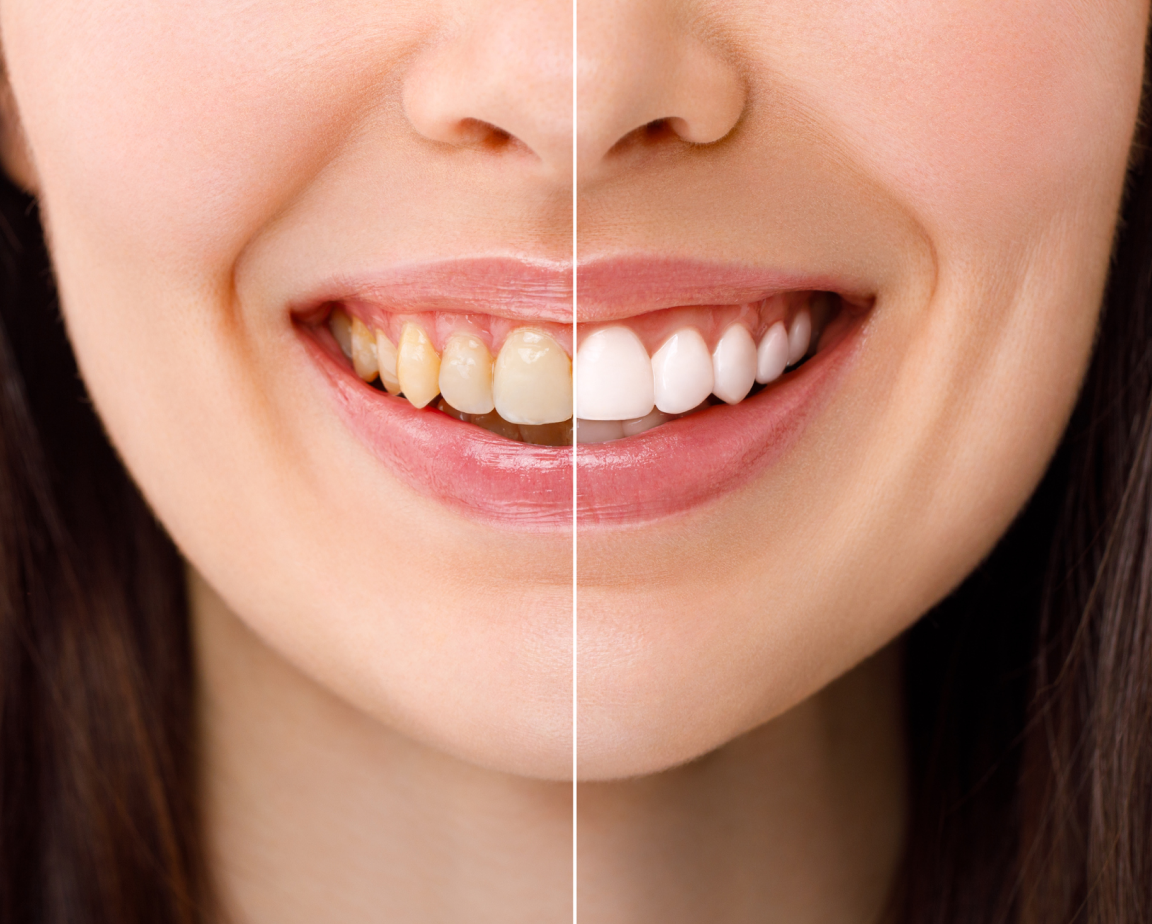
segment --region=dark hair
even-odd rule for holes
[[[1029,505],[983,565],[957,591],[908,632],[905,671],[913,804],[905,866],[898,886],[895,919],[906,924],[1123,924],[1152,920],[1152,171],[1146,141],[1147,87],[1093,360],[1061,447]]]
[[[0,921],[27,924],[187,924],[208,918],[207,877],[198,835],[194,679],[181,560],[118,460],[86,395],[56,307],[48,258],[35,204],[6,180],[0,180],[0,721]]]

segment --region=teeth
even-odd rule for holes
[[[540,425],[561,422],[572,418],[572,380],[571,361],[557,342],[546,333],[526,328],[514,331],[505,341],[497,358],[493,378],[493,391],[496,409],[504,419],[517,424]]]
[[[676,333],[659,348],[651,359],[655,405],[660,411],[671,414],[685,413],[698,405],[712,393],[714,382],[713,359],[702,336],[693,328],[687,328]]]
[[[747,329],[742,324],[733,324],[725,331],[712,354],[714,382],[713,393],[722,400],[730,404],[737,404],[745,398],[755,382],[757,367],[757,352],[755,344]]]
[[[487,346],[478,338],[469,334],[458,333],[451,336],[445,346],[441,359],[439,374],[439,390],[445,401],[459,411],[470,414],[487,414],[495,408],[492,380],[493,376],[493,360]]]
[[[794,320],[789,335],[788,365],[793,365],[803,358],[808,349],[812,331],[811,318],[807,309],[802,309]]]
[[[351,319],[342,309],[334,309],[331,314],[329,320],[329,328],[345,357],[351,360],[352,351]]]
[[[368,327],[360,319],[354,318],[351,325],[351,357],[355,371],[364,380],[371,383],[378,375],[378,367],[376,347],[376,339]]]
[[[762,384],[772,382],[782,374],[787,366],[789,354],[789,339],[783,322],[779,321],[772,325],[763,337],[757,351],[757,368],[756,381]]]
[[[577,406],[581,420],[623,420],[645,417],[653,408],[655,403],[652,364],[643,345],[635,333],[626,327],[617,326],[598,330],[586,338],[580,346],[576,358],[578,391]]]
[[[397,372],[397,347],[387,336],[383,331],[377,330],[376,335],[376,348],[380,379],[388,393],[396,395],[402,391]]]
[[[423,329],[412,322],[406,322],[402,330],[397,357],[397,376],[404,395],[415,408],[423,408],[433,400],[439,392],[440,359]]]

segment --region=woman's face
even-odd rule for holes
[[[333,303],[368,322],[419,321],[439,347],[459,328],[496,351],[518,325],[548,333],[567,354],[602,328],[628,327],[652,353],[674,329],[695,329],[713,350],[734,318],[759,337],[774,311],[792,319],[813,290],[837,296],[811,359],[746,400],[577,452],[580,764],[589,778],[653,771],[693,757],[778,714],[889,641],[959,581],[991,547],[1038,481],[1070,412],[1092,342],[1140,90],[1146,10],[1144,0],[914,0],[902,2],[578,0],[576,58],[568,2],[432,2],[0,0],[4,53],[48,227],[68,329],[90,390],[118,450],[183,553],[253,631],[303,671],[396,728],[467,759],[525,774],[561,776],[571,764],[572,541],[567,450],[508,441],[431,411],[419,412],[357,382],[323,322]],[[574,174],[580,331],[570,331]]]

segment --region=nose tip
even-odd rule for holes
[[[408,121],[418,133],[431,140],[459,147],[475,147],[510,156],[526,155],[537,160],[551,177],[570,182],[572,169],[573,99],[572,25],[571,6],[566,2],[538,0],[514,3],[503,0],[419,56],[404,80],[403,105]]]
[[[581,22],[578,66],[577,113],[577,170],[582,183],[604,170],[612,152],[622,149],[628,140],[646,129],[646,135],[694,145],[709,145],[726,137],[739,121],[746,105],[746,88],[737,67],[720,52],[689,32],[679,32],[661,17],[645,17],[642,8],[629,20],[614,15],[614,25]]]

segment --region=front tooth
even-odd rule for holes
[[[592,444],[621,439],[624,437],[622,420],[600,420],[579,418],[576,422],[575,436],[577,444]]]
[[[788,364],[789,350],[789,339],[783,321],[776,321],[763,336],[757,351],[757,370],[756,381],[762,384],[772,382],[783,373]]]
[[[477,337],[464,333],[457,333],[450,337],[443,350],[439,374],[439,390],[444,399],[453,407],[460,411],[471,414],[487,414],[495,408],[492,383],[492,357],[486,345]]]
[[[431,342],[421,327],[411,322],[406,322],[402,329],[397,358],[397,376],[403,394],[414,407],[423,408],[439,394],[439,375],[440,359]]]
[[[789,336],[788,365],[793,365],[803,358],[808,349],[811,333],[811,318],[807,309],[802,309],[793,321]]]
[[[697,406],[711,394],[714,386],[713,359],[702,336],[695,328],[687,328],[677,332],[658,349],[651,359],[654,387],[655,405],[660,411],[671,414],[683,413]]]
[[[330,331],[346,358],[351,359],[352,355],[351,319],[342,309],[336,308],[331,312],[328,323]]]
[[[389,394],[396,395],[402,391],[397,373],[397,347],[382,330],[376,330],[376,338],[377,358],[380,378],[382,383]]]
[[[507,421],[518,424],[537,425],[561,422],[572,417],[572,381],[571,360],[561,346],[548,334],[526,327],[512,332],[505,341],[497,358],[493,375],[493,393],[496,410]]]
[[[378,366],[375,336],[363,322],[357,318],[353,318],[351,326],[351,357],[355,371],[364,381],[371,382],[378,376]]]
[[[626,327],[617,326],[598,330],[587,337],[580,346],[576,356],[577,378],[577,412],[582,420],[624,420],[644,417],[653,409],[655,402],[652,364],[643,345],[635,333]]]
[[[714,394],[729,404],[735,404],[743,400],[751,389],[755,381],[757,369],[757,354],[756,347],[747,329],[742,324],[733,324],[724,333],[713,352]]]

